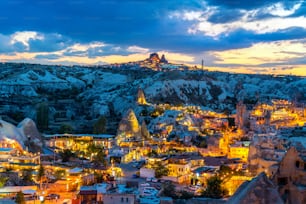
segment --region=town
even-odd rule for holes
[[[115,134],[106,134],[106,119],[101,116],[94,126],[94,133],[72,133],[70,125],[62,125],[58,133],[40,133],[34,121],[29,118],[24,119],[16,126],[4,120],[0,120],[0,154],[1,162],[0,185],[0,195],[5,203],[97,203],[109,204],[114,203],[159,203],[163,204],[184,203],[306,203],[306,104],[291,100],[281,99],[271,99],[254,103],[242,99],[237,102],[234,111],[216,112],[201,106],[184,104],[155,103],[148,100],[143,89],[138,88],[137,93],[134,97],[133,108],[126,109],[120,120]],[[40,107],[37,116],[39,126],[45,125],[42,116],[44,107]],[[160,63],[166,63],[160,61],[158,55],[153,58]]]
[[[152,0],[0,0],[0,204],[306,204],[306,0]]]

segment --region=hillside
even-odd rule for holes
[[[98,66],[94,67],[35,65],[31,64],[7,63],[0,64],[0,116],[16,124],[26,117],[36,120],[36,113],[40,104],[44,103],[48,105],[49,131],[57,131],[62,124],[69,124],[78,132],[91,132],[93,123],[102,115],[107,116],[108,132],[115,133],[118,123],[125,111],[136,106],[137,89],[142,88],[149,103],[156,104],[160,103],[196,105],[219,112],[227,111],[234,112],[237,100],[243,100],[247,103],[254,103],[258,100],[265,100],[273,98],[280,98],[306,102],[306,78],[292,76],[278,77],[263,75],[233,74],[228,73],[181,69],[182,65],[162,64],[158,70],[146,65],[142,62],[133,63]]]

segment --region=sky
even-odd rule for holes
[[[0,62],[23,62],[47,64],[86,64],[93,65],[134,61],[146,59],[153,52],[164,54],[171,63],[182,63],[192,65],[200,65],[203,58],[205,68],[209,70],[250,73],[277,74],[289,74],[306,76],[306,0],[259,0],[253,1],[239,0],[79,0],[0,0]]]

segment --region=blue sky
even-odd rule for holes
[[[199,64],[203,58],[207,68],[213,70],[237,71],[239,72],[292,74],[305,75],[306,63],[306,2],[302,0],[283,1],[273,0],[268,1],[262,0],[251,1],[241,0],[126,0],[68,0],[64,1],[50,0],[33,1],[29,0],[0,0],[0,61],[30,62],[54,64],[99,64],[130,61],[144,59],[151,52],[165,53],[170,61],[176,63]]]

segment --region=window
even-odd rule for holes
[[[286,185],[288,182],[288,178],[286,177],[282,177],[278,178],[278,184],[281,185]]]
[[[124,202],[124,198],[122,196],[121,198],[121,202]]]
[[[126,202],[130,201],[128,200],[130,199],[126,198]]]
[[[296,168],[299,168],[300,166],[300,162],[298,161],[297,160],[295,164]]]

